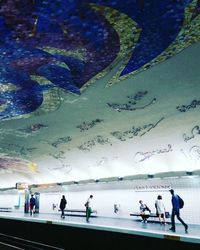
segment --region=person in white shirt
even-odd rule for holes
[[[147,219],[149,218],[151,211],[147,205],[142,202],[144,201],[140,200],[139,203],[140,203],[140,207],[139,210],[140,208],[140,213],[142,220],[141,222],[147,223]]]
[[[91,215],[92,211],[92,209],[91,202],[93,198],[93,195],[90,195],[86,203],[85,202],[86,212],[86,221],[89,222],[89,219]]]
[[[155,203],[156,211],[157,216],[158,215],[159,221],[162,225],[162,222],[165,226],[166,222],[165,211],[165,206],[163,202],[161,194],[160,196],[159,194]]]

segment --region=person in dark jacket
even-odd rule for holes
[[[67,202],[65,196],[66,195],[62,195],[62,197],[60,203],[60,207],[59,205],[61,212],[61,218],[65,218],[65,216],[64,212]]]
[[[175,226],[175,216],[176,216],[178,220],[182,223],[185,228],[185,231],[187,234],[188,230],[188,226],[183,220],[180,216],[180,209],[179,200],[179,196],[176,194],[175,193],[173,189],[171,189],[169,190],[172,196],[171,200],[172,204],[172,208],[171,221],[172,226],[170,227],[172,228],[168,229],[174,232],[176,231]]]
[[[30,203],[30,214],[31,216],[34,212],[35,214],[35,203],[36,205],[35,199],[33,194],[31,194]]]

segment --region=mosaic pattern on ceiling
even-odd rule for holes
[[[110,144],[108,145],[112,146],[112,144],[109,139],[110,138],[104,138],[103,136],[99,135],[98,134],[95,138],[86,142],[85,142],[79,146],[78,147],[79,150],[85,151],[89,151],[95,146],[99,144],[101,145]]]
[[[164,117],[163,117],[154,123],[145,124],[145,125],[137,127],[133,126],[132,127],[130,130],[125,131],[121,132],[119,131],[115,131],[111,132],[111,135],[118,139],[118,140],[125,141],[128,139],[132,139],[132,138],[137,136],[141,137],[147,133],[151,130],[155,128],[163,119],[164,121]]]
[[[114,138],[123,142],[137,137],[141,137],[145,135],[155,129],[160,123],[164,121],[167,117],[161,117],[154,121],[145,123],[138,126],[132,125],[131,129],[122,130],[118,130],[110,131],[110,135]],[[11,135],[14,131],[7,129],[9,130],[0,129],[0,137],[2,146],[0,149],[0,153],[12,155],[12,157],[22,157],[29,160],[30,154],[39,150],[35,147],[28,147],[24,144],[25,145],[20,145],[13,142],[8,142],[6,139],[6,135]],[[40,140],[44,143],[57,150],[52,154],[50,147],[48,154],[56,160],[61,161],[66,160],[65,150],[70,151],[71,147],[71,143],[74,137],[69,135],[64,137],[59,137],[54,140],[50,141],[46,140]],[[77,149],[86,152],[90,152],[94,148],[99,145],[107,145],[111,146],[114,144],[114,140],[112,138],[108,138],[102,135],[98,135],[88,140],[83,142],[79,145],[77,145]],[[40,123],[36,123],[20,129],[15,131],[15,136],[20,137],[36,136],[41,133],[43,129],[48,129],[47,125]],[[91,121],[84,121],[75,127],[80,129],[79,133],[85,132],[91,129],[96,127],[97,125],[105,122],[105,119],[97,118]],[[146,98],[150,92],[147,90],[141,90],[133,94],[126,96],[129,100],[127,105],[135,105],[145,97]],[[195,99],[191,101],[189,105],[182,104],[176,107],[174,107],[174,111],[183,113],[190,110],[191,112],[195,108],[199,108],[199,101]],[[197,124],[191,128],[191,131],[186,131],[182,136],[185,143],[195,138],[197,138],[200,133],[199,125]],[[121,108],[123,110],[131,110],[125,108],[124,104],[120,104],[115,101],[113,112],[117,109]],[[144,105],[143,108],[144,109],[150,105]],[[156,98],[151,96],[152,100],[156,100]],[[145,155],[149,152],[140,153]],[[145,157],[145,159],[149,159],[149,157]],[[155,151],[154,153],[151,155],[155,155]],[[145,102],[149,102],[145,100]],[[63,164],[62,162],[61,168]]]
[[[190,110],[190,109],[194,109],[198,107],[199,105],[200,107],[200,100],[195,100],[197,99],[193,100],[192,100],[190,104],[186,105],[177,106],[177,109],[181,112],[186,112]]]
[[[61,166],[53,167],[49,167],[47,168],[51,171],[56,171],[54,172],[58,171],[63,173],[61,174],[69,174],[72,170],[72,166],[71,168],[70,164],[62,164],[61,162]]]
[[[200,159],[200,147],[197,145],[195,145],[191,147],[189,151],[190,155],[191,158],[197,161],[199,161]]]
[[[166,147],[162,149],[158,148],[160,149],[156,149],[148,152],[139,152],[135,153],[134,158],[135,162],[142,162],[151,158],[152,156],[161,154],[165,154],[173,151],[173,149],[171,144],[168,144],[167,147]]]
[[[93,120],[90,122],[84,122],[86,121],[82,122],[82,124],[75,126],[80,129],[80,132],[83,132],[88,130],[95,126],[99,123],[103,122],[105,120],[101,119],[97,118],[98,119]]]
[[[129,129],[124,131],[111,131],[110,134],[115,138],[123,142],[136,137],[141,137],[148,133],[149,133],[163,122],[167,117],[162,117],[157,120],[153,122],[144,124],[140,126],[133,126]],[[95,146],[100,145],[108,145],[112,146],[114,143],[111,138],[106,138],[101,135],[99,135],[94,138],[88,141],[83,142],[82,144],[77,147],[80,150],[87,152],[91,151]],[[150,152],[137,152],[136,155],[140,155],[140,158],[139,162],[146,160],[155,155],[172,152],[173,151],[171,143],[164,150],[160,149],[154,150]],[[196,136],[200,134],[200,130],[198,125],[195,125],[191,130],[188,136],[185,132],[183,135],[183,140],[186,142],[190,140],[195,138]],[[86,131],[91,128],[95,125],[100,122],[104,122],[104,120],[96,119],[91,122],[83,122],[81,125],[75,126],[83,129],[79,132]],[[149,92],[146,90],[144,91],[138,91],[136,94],[127,96],[127,98],[130,98],[134,100],[129,102],[134,102],[134,105],[137,104],[137,101],[142,99]],[[196,108],[195,104],[199,102],[194,99],[191,103],[192,107],[189,107],[184,105],[180,105],[180,107],[186,107],[187,110],[192,109],[190,108]],[[62,151],[57,154],[58,157],[53,158],[61,159],[60,153],[65,153]],[[122,104],[114,103],[118,108]],[[175,108],[179,112],[179,106]],[[122,110],[130,110],[124,108],[124,105]],[[150,105],[145,105],[144,108],[149,106]],[[157,100],[154,97],[153,100]]]
[[[16,158],[11,158],[4,155],[0,155],[0,175],[5,174],[12,174],[14,173],[19,174],[25,177],[31,178],[32,174],[39,173],[37,164],[36,164],[32,162]]]
[[[26,159],[30,157],[30,153],[32,153],[38,149],[35,147],[28,147],[25,145],[20,145],[15,143],[5,142],[1,142],[0,154],[5,154],[14,157],[22,157]]]
[[[191,141],[190,140],[195,138],[196,136],[200,135],[200,127],[197,125],[195,125],[190,131],[190,132],[186,134],[186,133],[183,134],[183,138],[185,142]]]
[[[148,94],[148,91],[144,90],[146,91],[140,91],[138,92],[134,95],[127,96],[128,100],[127,103],[122,104],[114,103],[107,103],[108,106],[117,111],[120,112],[124,110],[135,111],[135,110],[144,109],[148,106],[149,106],[156,103],[156,98],[154,98],[149,102],[146,104],[142,106],[134,106],[144,97]]]
[[[57,148],[58,146],[62,144],[66,144],[72,140],[73,139],[69,136],[65,136],[67,137],[62,137],[57,139],[56,141],[52,142],[47,141],[47,143],[53,147]]]
[[[156,129],[156,127],[167,117],[161,117],[155,121],[137,126],[133,125],[130,129],[123,131],[110,131],[110,134],[115,138],[123,142],[137,137],[141,137],[148,133],[150,133],[152,129]],[[0,153],[8,154],[14,157],[18,157],[22,156],[23,158],[28,159],[31,153],[37,151],[37,147],[28,147],[25,145],[20,145],[6,141],[6,135],[10,135],[14,132],[11,130],[4,130],[0,129],[0,137],[2,140],[5,139],[0,150]],[[49,151],[49,155],[55,159],[60,161],[61,160],[66,159],[64,149],[70,151],[70,143],[74,138],[71,136],[66,136],[64,137],[57,137],[54,141],[42,140],[40,141],[58,150],[57,152],[51,153]],[[102,135],[98,135],[92,139],[87,141],[83,141],[82,144],[77,146],[77,149],[88,152],[98,145],[108,145],[112,146],[114,143],[111,138],[106,138]],[[20,137],[36,136],[37,134],[42,132],[42,129],[48,129],[47,125],[40,123],[36,123],[24,128],[15,131],[15,136]],[[99,124],[104,122],[104,119],[97,118],[89,122],[84,121],[75,127],[80,129],[79,133],[85,132]],[[187,133],[183,133],[183,140],[186,142],[195,138],[200,134],[200,130],[198,125],[196,125]],[[132,95],[127,96],[127,98],[130,98],[128,103],[134,105],[149,93],[146,89],[145,91],[139,91]],[[175,108],[175,110],[183,112],[182,109],[185,108],[185,111],[191,110],[197,106],[198,102],[199,101],[193,100],[190,105],[181,105]],[[115,103],[115,105],[119,108],[121,104]],[[143,108],[147,107],[149,105],[145,105]],[[123,110],[125,110],[123,103]]]
[[[0,32],[1,36],[0,59],[0,120],[43,114],[58,109],[62,100],[61,96],[67,92],[79,95],[91,84],[102,77],[114,67],[120,65],[117,72],[112,78],[107,86],[122,80],[169,58],[195,42],[199,41],[200,35],[200,1],[196,0],[179,1],[169,0],[162,1],[142,0],[117,0],[113,1],[103,0],[34,0],[2,0],[0,4]]]

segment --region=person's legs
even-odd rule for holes
[[[89,208],[87,206],[86,211],[86,220],[88,223],[89,219]]]
[[[143,214],[141,214],[142,222],[145,222],[145,215]]]
[[[149,215],[145,215],[145,222],[147,222],[147,220],[149,217]]]
[[[162,224],[162,215],[160,214],[158,214],[160,224],[161,222]]]
[[[162,213],[161,216],[160,220],[161,224],[165,224],[164,225],[166,224],[166,220],[165,213]]]
[[[171,226],[170,231],[171,229],[174,233],[175,231],[175,214],[174,210],[172,210],[171,219]]]
[[[92,211],[90,207],[88,209],[88,220],[87,220],[88,222],[91,215],[91,213]]]
[[[177,214],[177,219],[182,223],[185,228],[185,231],[187,234],[188,226],[183,220],[180,216],[180,213]]]
[[[61,212],[61,218],[65,218],[64,209],[62,209]]]
[[[165,213],[163,215],[163,224],[166,224],[166,220]]]

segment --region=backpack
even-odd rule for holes
[[[180,210],[182,207],[183,209],[184,203],[183,199],[179,196],[178,195],[179,202],[179,206]]]

